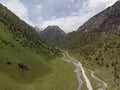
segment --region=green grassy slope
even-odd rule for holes
[[[73,90],[77,88],[77,80],[76,80],[74,72],[73,73],[74,67],[71,65],[66,63],[60,59],[61,55],[61,51],[47,44],[39,38],[38,34],[34,31],[32,27],[27,24],[23,21],[22,21],[10,11],[6,8],[0,4],[0,90],[62,90]],[[60,58],[58,59],[55,58]]]
[[[1,5],[0,6],[0,21],[3,25],[3,28],[7,29],[12,36],[13,39],[18,42],[25,48],[30,48],[34,53],[44,55],[49,58],[55,57],[60,55],[60,51],[56,49],[53,47],[49,47],[49,45],[48,45],[41,40],[40,38],[33,29],[32,27],[27,24],[23,21],[21,20],[15,15],[5,7]]]
[[[54,71],[54,72],[47,77],[43,78],[42,80],[42,84],[40,84],[40,87],[36,90],[76,90],[78,86],[78,82],[76,78],[76,76],[74,72],[74,66],[72,64],[66,63],[64,62],[66,61],[61,61],[61,59],[58,59],[51,62],[51,65],[53,65]],[[38,84],[40,83],[36,84],[39,86]]]
[[[45,60],[44,56],[39,54],[39,58],[38,55],[30,50],[30,48],[25,48],[11,37],[14,36],[8,31],[7,27],[5,27],[1,22],[0,24],[0,63],[1,61],[0,66],[0,70],[5,73],[7,74],[16,80],[28,82],[32,81],[33,79],[39,76],[43,76],[44,74],[49,72],[50,70],[49,66],[48,66],[46,61]],[[21,63],[21,67],[20,65]],[[39,68],[41,69],[38,69]]]
[[[36,33],[31,26],[30,26],[23,21],[21,20],[4,6],[0,5],[0,63],[1,61],[0,70],[4,73],[5,73],[16,80],[18,80],[21,82],[30,82],[32,81],[39,76],[41,76],[41,77],[47,73],[48,73],[51,71],[51,67],[47,64],[50,60],[55,58],[61,55],[59,50],[52,47],[43,42]]]
[[[62,62],[61,59],[58,59],[51,61],[49,64],[52,68],[53,69],[51,73],[48,74],[41,77],[37,77],[33,82],[29,83],[22,83],[18,81],[20,80],[15,80],[9,77],[7,74],[0,72],[0,90],[62,90],[60,89],[65,90],[75,90],[77,87],[77,80],[74,73],[73,72],[74,68],[73,65],[71,65],[67,63],[66,64],[63,60]]]

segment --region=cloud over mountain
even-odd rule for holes
[[[48,26],[49,25],[57,25],[64,30],[66,31],[64,32],[69,32],[75,30],[86,21],[91,17],[97,13],[103,10],[109,6],[110,6],[116,2],[118,0],[35,0],[31,1],[27,0],[0,0],[0,3],[4,4],[6,6],[17,15],[22,19],[24,20],[31,25],[36,25],[40,27],[40,28],[44,28]]]

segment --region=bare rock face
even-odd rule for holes
[[[78,31],[81,31],[82,30],[86,32],[89,31],[93,30],[97,30],[101,32],[102,31],[111,30],[116,29],[120,29],[120,1],[117,1],[113,6],[109,7],[103,11],[93,17],[86,22],[83,26],[79,27]]]

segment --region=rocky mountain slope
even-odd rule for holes
[[[87,31],[93,30],[102,31],[110,30],[117,29],[115,30],[120,29],[120,11],[119,13],[120,9],[120,1],[117,1],[113,6],[109,7],[103,11],[96,15],[90,19],[83,25],[80,27],[79,27],[78,31],[81,31],[82,30],[86,32]]]

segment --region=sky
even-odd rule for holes
[[[60,27],[60,28],[66,32],[69,32],[77,30],[78,28],[79,27],[84,24],[87,20],[96,14],[100,12],[106,8],[114,4],[117,0],[0,0],[0,4],[1,3],[13,12],[23,20],[32,26],[37,26],[41,29],[43,29],[50,25],[56,25]]]

